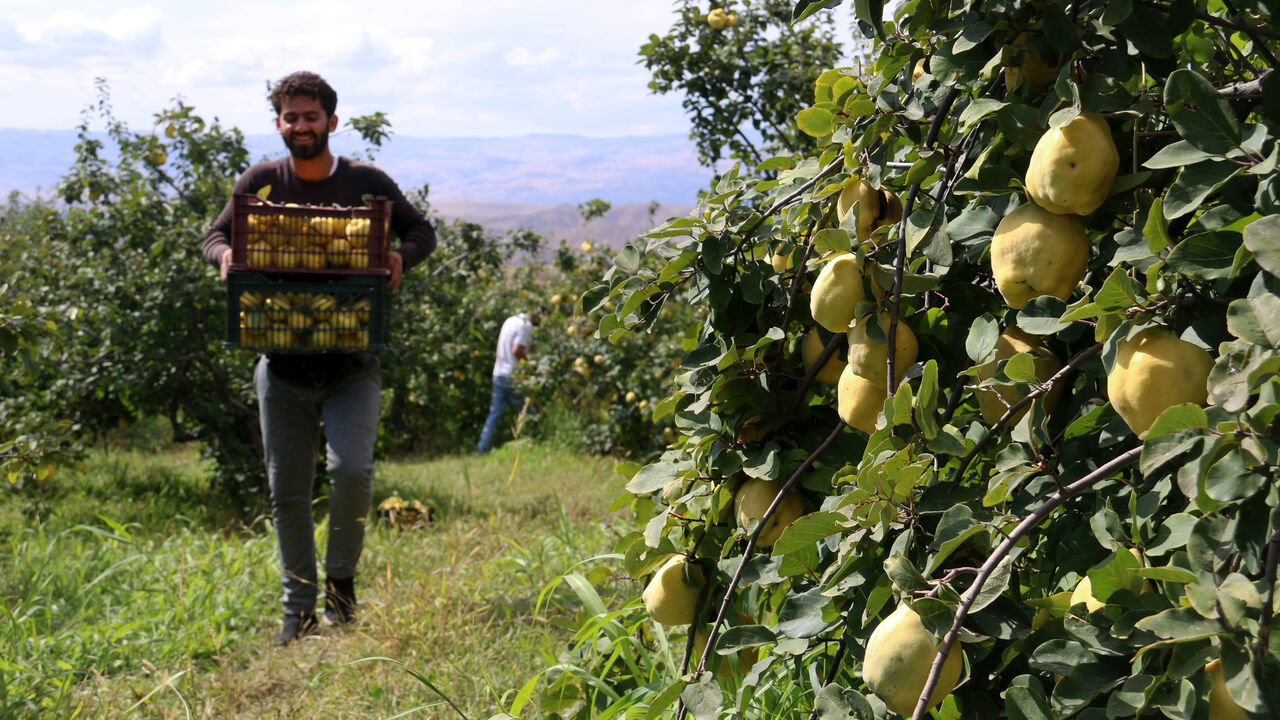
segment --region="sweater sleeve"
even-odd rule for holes
[[[423,214],[406,198],[395,182],[388,177],[386,182],[387,186],[385,195],[392,203],[391,227],[400,239],[400,244],[396,249],[403,258],[405,271],[418,264],[434,251],[437,245],[437,238],[433,227]]]
[[[203,245],[203,259],[215,268],[220,268],[222,254],[231,247],[230,236],[233,208],[233,196],[237,193],[251,192],[251,172],[246,172],[240,176],[227,200],[226,204],[204,238]]]

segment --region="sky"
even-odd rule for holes
[[[550,133],[606,137],[687,133],[689,126],[676,95],[652,95],[646,86],[650,75],[635,61],[650,33],[664,33],[675,17],[671,0],[389,0],[362,3],[315,0],[305,3],[228,0],[214,2],[109,0],[3,0],[0,15],[0,128],[73,130],[86,107],[97,100],[94,78],[106,78],[115,115],[139,131],[152,124],[154,115],[180,97],[200,115],[251,133],[272,133],[272,114],[266,99],[267,83],[298,69],[322,74],[339,94],[339,119],[382,111],[389,116],[394,134],[416,137],[508,137]]]

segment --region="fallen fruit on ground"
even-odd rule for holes
[[[1020,353],[1033,354],[1036,381],[1042,384],[1063,368],[1061,362],[1044,345],[1040,338],[1025,332],[1014,325],[1004,330],[997,339],[995,347],[996,353],[992,361],[981,366],[978,371],[978,381],[992,377],[996,374],[999,362],[1007,360]],[[1008,408],[1026,397],[1013,385],[1002,385],[979,389],[975,392],[983,419],[988,425],[992,425],[1004,415]],[[1046,413],[1055,407],[1062,393],[1062,383],[1057,383],[1042,397]],[[1026,413],[1030,405],[1016,412],[1007,423],[1011,426],[1018,423]]]
[[[685,555],[675,555],[657,571],[642,593],[642,600],[649,615],[656,621],[665,625],[678,625],[692,623],[696,611],[699,588],[686,583],[684,577],[687,560]],[[699,568],[692,566],[691,571],[695,582],[702,582],[702,574]]]
[[[781,487],[780,483],[760,478],[751,478],[738,488],[734,499],[735,511],[740,529],[745,532],[751,527],[752,521],[759,521],[769,507],[774,501]],[[793,490],[783,497],[774,514],[765,523],[757,539],[757,546],[761,548],[770,548],[792,522],[804,514],[803,500],[797,491]]]
[[[890,710],[906,717],[911,717],[929,676],[931,666],[938,653],[938,646],[924,627],[919,615],[903,602],[873,631],[867,643],[862,671],[863,679],[871,690],[884,701]],[[963,667],[963,650],[955,643],[943,665],[939,680],[929,699],[926,710],[933,708],[955,689]]]
[[[1213,358],[1205,349],[1181,339],[1167,328],[1153,327],[1142,331],[1135,336],[1119,344],[1114,366],[1107,378],[1107,392],[1113,407],[1134,433],[1142,438],[1159,415],[1172,406],[1185,403],[1204,405],[1207,400],[1207,381],[1213,366]]]
[[[810,295],[810,307],[813,320],[832,332],[846,332],[855,315],[857,304],[865,299],[861,270],[856,256],[851,253],[843,253],[833,258],[824,265],[813,285]]]
[[[1052,213],[1087,215],[1101,206],[1109,194],[1119,166],[1119,156],[1106,119],[1095,113],[1083,113],[1062,127],[1051,128],[1042,135],[1034,148],[1026,176],[1026,188],[1033,201]]]
[[[1087,269],[1089,246],[1083,227],[1075,216],[1054,214],[1036,205],[1028,203],[1020,206],[1000,221],[994,233],[990,248],[992,269],[999,290],[1007,305],[1014,309],[1020,309],[1030,300],[1041,295],[1050,295],[1066,300],[1083,278]]]

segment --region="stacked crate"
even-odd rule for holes
[[[269,204],[252,194],[234,194],[231,238],[232,256],[228,274],[227,346],[276,353],[352,352],[383,348],[388,345],[389,307],[387,284],[390,272],[387,257],[391,202],[385,198],[373,198],[366,207],[352,208]]]

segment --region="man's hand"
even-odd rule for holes
[[[225,283],[227,280],[228,269],[232,259],[232,250],[228,247],[223,253],[221,257],[219,278],[221,282]]]
[[[391,273],[388,283],[388,290],[395,290],[400,283],[403,271],[403,257],[398,251],[392,250],[388,252],[388,265]]]

